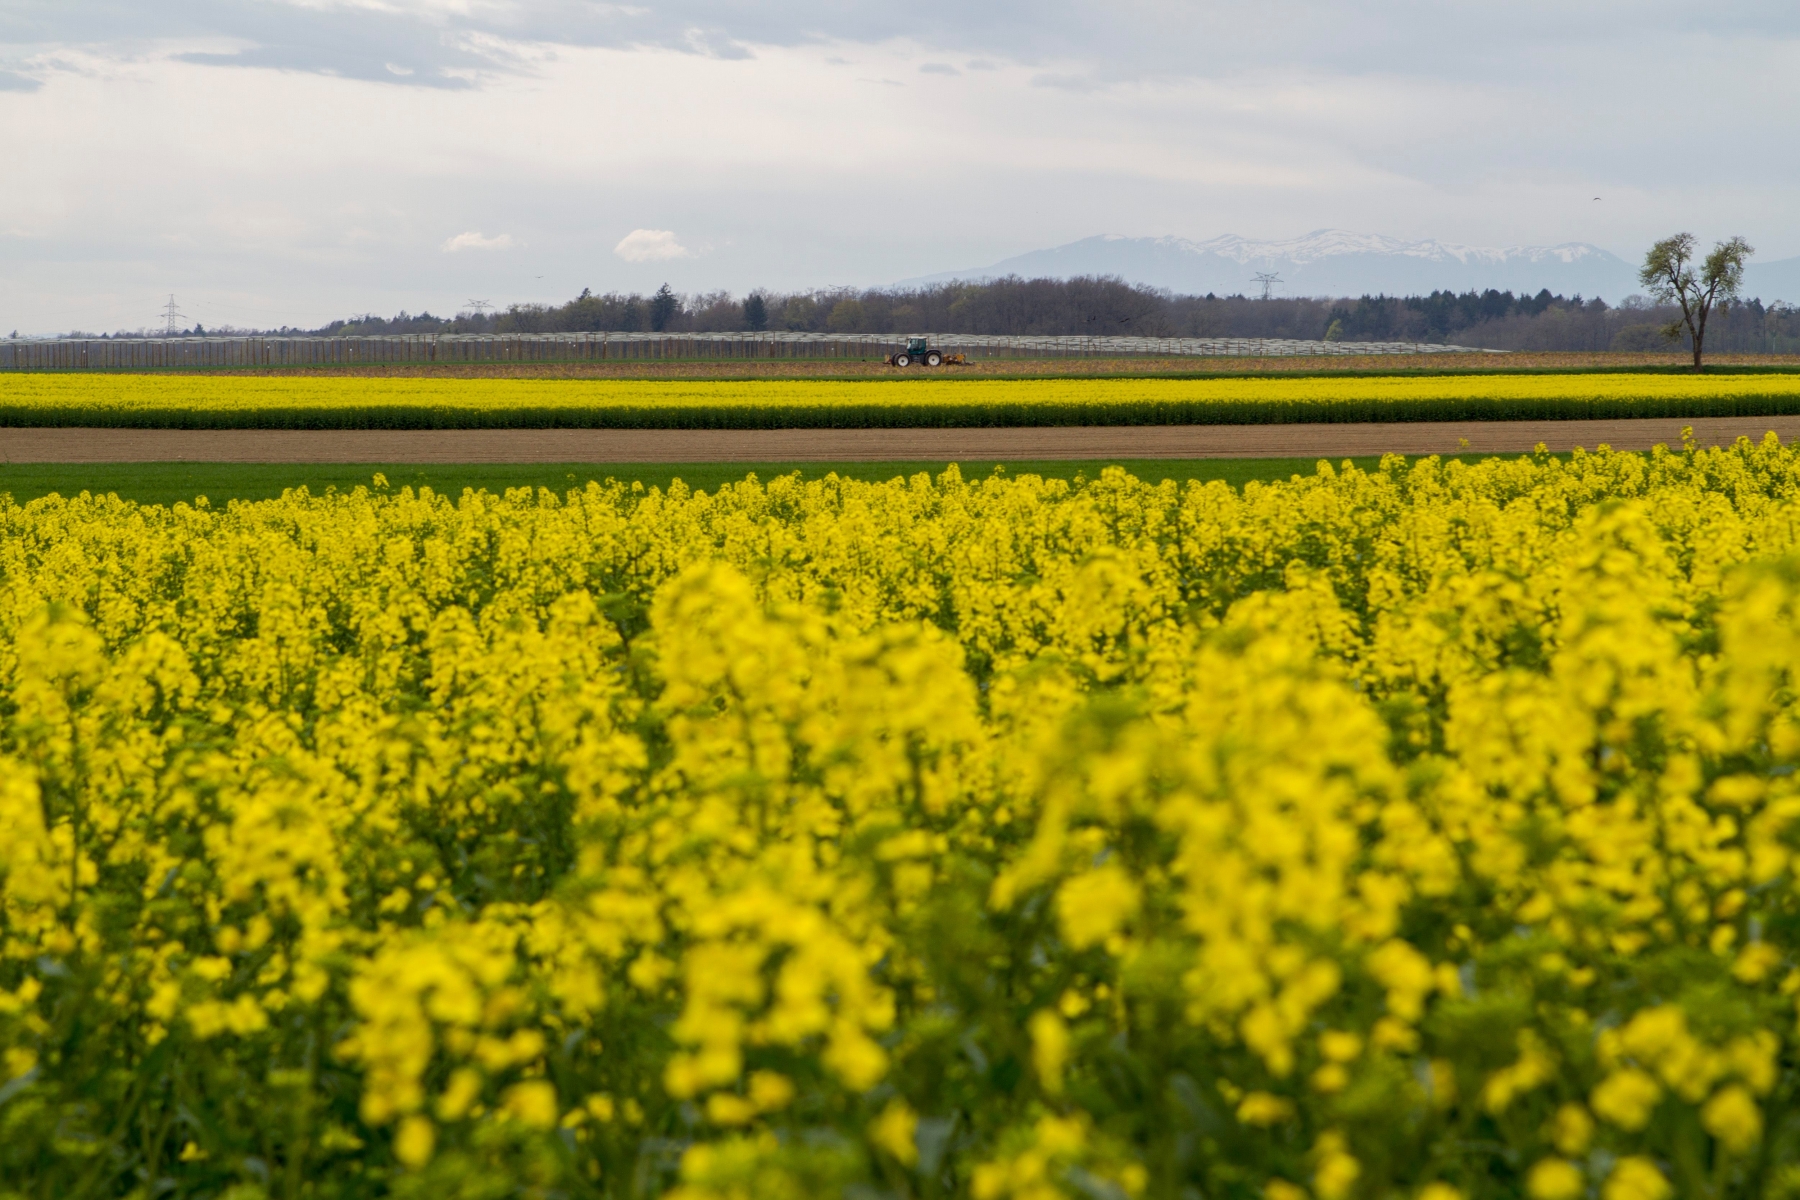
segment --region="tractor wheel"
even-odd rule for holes
[[[891,362],[897,367],[907,367],[911,365],[912,359],[907,353],[902,352],[893,356]]]
[[[929,351],[925,357],[925,364],[929,367],[937,367],[942,365],[943,357],[941,353],[937,351]]]

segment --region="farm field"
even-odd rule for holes
[[[710,430],[706,429],[164,429],[68,427],[0,429],[0,460],[11,466],[182,463],[252,464],[269,467],[393,463],[491,465],[743,463],[1040,462],[1102,463],[1124,461],[1297,458],[1302,459],[1574,451],[1578,448],[1648,450],[1660,445],[1730,446],[1743,436],[1758,441],[1770,431],[1790,440],[1800,435],[1800,415],[1747,417],[1219,425],[1169,425]]]
[[[15,426],[313,429],[583,428],[684,429],[879,428],[1321,423],[1403,421],[1752,416],[1800,412],[1800,374],[1547,374],[1181,379],[914,379],[887,381],[825,380],[576,380],[38,374],[0,376],[0,424]]]
[[[19,1195],[892,1197],[1642,1198],[1785,1195],[1800,1151],[1799,884],[1800,452],[1772,438],[1725,449],[1320,466],[1275,482],[922,473],[875,482],[835,477],[460,495],[371,487],[237,504],[156,506],[91,496],[0,505],[0,1185]]]
[[[1453,354],[1309,357],[1301,356],[980,358],[952,371],[958,378],[1003,378],[1314,375],[1426,375],[1451,373],[1688,371],[1692,361],[1681,353],[1547,352],[1515,351],[1504,354]],[[537,363],[327,365],[296,367],[169,369],[157,373],[279,377],[310,376],[398,378],[754,379],[931,378],[924,370],[901,372],[876,360],[832,359],[758,360],[704,359]],[[1788,372],[1800,370],[1800,356],[1787,355],[1709,354],[1709,367],[1748,372]]]

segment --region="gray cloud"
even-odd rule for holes
[[[1741,38],[1790,40],[1800,36],[1800,10],[1789,4],[1751,0],[1707,6],[1703,14],[1672,0],[1519,0],[1507,5],[1442,4],[1439,0],[1386,0],[1349,6],[1333,0],[1271,0],[1249,16],[1241,5],[1223,0],[1121,0],[1104,6],[1078,0],[968,5],[961,0],[922,0],[897,24],[892,5],[856,0],[828,4],[810,0],[695,0],[639,6],[572,0],[498,0],[459,11],[423,3],[301,5],[290,0],[167,0],[154,6],[110,0],[11,0],[0,15],[0,44],[119,44],[185,37],[231,38],[247,45],[240,54],[210,53],[193,61],[306,71],[413,86],[465,86],[486,72],[513,73],[530,67],[496,50],[494,40],[573,46],[657,46],[721,58],[743,58],[757,45],[784,46],[832,40],[872,45],[917,30],[955,29],[955,41],[968,49],[1019,63],[1074,62],[1089,64],[1095,83],[1231,75],[1255,67],[1469,80],[1550,77],[1573,58],[1625,56],[1654,38],[1684,39],[1694,45]],[[389,62],[414,72],[404,77],[386,69]]]
[[[41,81],[32,77],[5,70],[0,70],[0,91],[29,92],[38,90],[42,85]]]
[[[124,57],[141,56],[152,47],[196,41],[235,43],[240,48],[199,50],[176,54],[177,59],[211,66],[272,68],[415,86],[464,88],[481,72],[513,69],[503,58],[471,48],[466,35],[477,30],[416,15],[359,8],[317,9],[266,0],[181,0],[152,7],[95,0],[17,0],[0,20],[0,44],[20,49],[76,47]],[[411,73],[398,75],[391,66]]]
[[[629,47],[658,46],[721,59],[743,58],[752,52],[735,31],[699,13],[692,19],[675,12],[569,0],[506,0],[460,12],[415,3],[304,5],[287,0],[174,0],[153,6],[104,0],[11,0],[0,13],[0,45],[20,49],[75,46],[123,55],[142,54],[149,46],[200,38],[238,43],[242,49],[193,51],[180,56],[186,61],[212,66],[273,68],[409,86],[461,88],[479,84],[483,76],[529,72],[531,62],[510,52],[510,44]],[[805,29],[779,19],[768,26],[770,44],[791,44],[812,38]],[[736,23],[751,32],[764,27],[741,19]]]

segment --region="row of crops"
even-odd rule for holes
[[[891,1197],[1661,1200],[1789,1195],[1800,1182],[1800,971],[1799,452],[1770,441],[1720,450],[1343,469],[1271,486],[1147,485],[1115,470],[1075,485],[1032,478],[742,482],[711,495],[596,484],[566,494],[292,493],[275,502],[147,507],[87,495],[0,508],[0,1194],[22,1196]]]
[[[191,428],[372,429],[559,427],[712,429],[1127,425],[1661,417],[1758,416],[1800,412],[1800,374],[1625,374],[1239,378],[785,380],[605,380],[77,375],[34,374],[0,377],[0,425]]]

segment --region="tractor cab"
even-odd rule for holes
[[[908,338],[906,351],[910,356],[921,357],[927,352],[928,341],[925,337]]]

